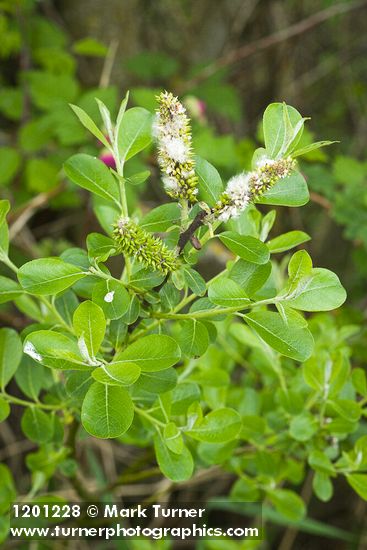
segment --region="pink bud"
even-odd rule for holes
[[[116,165],[115,160],[112,154],[108,152],[106,153],[102,153],[99,158],[105,165],[111,168],[116,169]]]

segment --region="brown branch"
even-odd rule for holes
[[[205,217],[207,216],[207,211],[201,210],[196,216],[188,228],[183,232],[180,235],[178,243],[178,250],[180,255],[181,253],[188,242],[193,238],[195,231],[203,225]],[[194,243],[196,244],[195,249],[197,245],[198,247],[198,243]]]
[[[294,547],[294,543],[298,534],[299,530],[296,528],[290,527],[286,529],[286,530],[278,546],[279,550],[290,550]],[[312,484],[314,474],[312,470],[309,470],[302,488],[300,495],[307,507],[313,495]]]
[[[282,29],[262,38],[246,44],[239,48],[231,51],[210,64],[193,79],[185,82],[184,90],[188,90],[214,74],[220,69],[238,62],[254,54],[285,41],[289,39],[302,34],[323,23],[337,15],[343,14],[353,10],[359,9],[367,6],[367,0],[360,0],[355,2],[335,4],[325,9],[315,13],[306,18],[301,20],[286,28]]]
[[[314,202],[318,204],[327,210],[329,210],[331,209],[331,205],[330,201],[318,193],[312,192],[310,194],[310,199]]]
[[[78,495],[83,501],[88,502],[93,501],[95,494],[88,489],[85,485],[84,480],[78,475],[78,471],[74,475],[68,478],[71,484]],[[76,454],[76,441],[78,432],[80,425],[79,421],[74,418],[69,426],[65,441],[65,446],[70,449],[70,453],[69,457],[75,460],[77,459]]]
[[[12,213],[9,217],[9,222],[11,223],[10,230],[10,238],[12,239],[20,232],[30,219],[38,210],[47,206],[50,199],[56,196],[63,191],[65,184],[61,183],[56,187],[46,192],[41,193],[31,199],[30,201],[20,208]]]

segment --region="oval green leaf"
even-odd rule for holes
[[[56,294],[70,287],[77,281],[88,275],[79,268],[71,264],[65,262],[57,258],[44,258],[30,261],[22,266],[18,272],[18,278],[23,289],[32,294],[41,295]]]
[[[22,346],[20,338],[15,330],[8,328],[0,328],[0,388],[4,389],[15,373],[21,360],[22,354]]]
[[[64,169],[67,176],[75,183],[81,187],[103,198],[113,202],[120,207],[120,199],[119,190],[117,182],[105,164],[101,160],[83,153],[71,156],[64,164]]]
[[[269,311],[254,311],[244,316],[246,321],[257,333],[264,341],[281,354],[299,361],[305,361],[311,354],[313,350],[313,339],[311,333],[304,324],[304,320],[299,319],[298,315],[296,316],[288,314],[287,323],[280,314]]]
[[[257,264],[264,264],[268,262],[270,255],[269,251],[266,245],[256,238],[249,236],[240,235],[230,231],[228,231],[218,235],[223,244],[236,255],[249,262]]]
[[[120,436],[128,430],[133,420],[134,414],[134,406],[128,391],[120,386],[112,386],[95,382],[89,388],[84,399],[81,412],[81,417],[82,423],[86,431],[93,436],[104,439],[109,438],[115,438]]]
[[[179,347],[175,340],[169,336],[154,334],[142,338],[128,346],[125,350],[117,355],[116,361],[131,362],[135,363],[140,367],[143,372],[153,372],[162,370],[172,366],[178,362],[181,356],[181,352]]]
[[[117,385],[128,386],[134,384],[138,379],[141,373],[141,370],[139,366],[133,363],[127,363],[118,361],[100,366],[91,373],[94,379],[102,383],[110,385]]]

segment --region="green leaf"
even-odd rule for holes
[[[106,364],[99,367],[92,372],[93,378],[99,382],[110,385],[116,385],[129,386],[135,383],[138,379],[141,373],[141,370],[139,366],[133,363],[117,362],[119,361]]]
[[[130,284],[135,287],[145,289],[150,289],[155,287],[162,283],[164,279],[164,275],[158,272],[157,271],[153,272],[149,269],[143,268],[133,273],[130,280]]]
[[[258,334],[264,341],[281,354],[302,362],[306,360],[311,354],[313,350],[313,339],[311,334],[304,324],[304,320],[294,315],[288,315],[287,322],[277,313],[269,311],[255,311],[245,315],[245,320]]]
[[[132,324],[138,319],[140,312],[140,302],[136,295],[132,295],[130,300],[129,303],[128,308],[119,321],[121,323],[125,323],[128,325]]]
[[[194,464],[192,456],[189,450],[184,445],[181,454],[176,454],[169,449],[160,435],[154,437],[154,445],[157,461],[158,464],[163,474],[169,479],[175,482],[180,482],[189,479],[192,475],[194,467]]]
[[[166,335],[153,334],[144,337],[131,344],[122,352],[115,357],[115,361],[131,362],[135,363],[140,367],[143,372],[153,372],[163,370],[176,364],[179,360],[181,356],[180,348],[174,339]]]
[[[295,492],[285,489],[274,489],[276,490],[267,491],[267,495],[269,499],[275,507],[277,511],[283,515],[287,518],[292,521],[300,521],[305,515],[306,510],[305,505],[302,499]]]
[[[9,233],[8,226],[6,222],[6,216],[10,208],[10,204],[8,200],[0,200],[0,262],[2,254],[3,255],[7,256],[9,247]]]
[[[106,320],[102,309],[96,304],[91,301],[83,301],[75,311],[73,317],[73,327],[78,339],[79,348],[82,356],[86,358],[87,362],[94,360],[98,352],[103,341],[106,329]]]
[[[150,175],[150,171],[146,170],[141,172],[140,172],[125,178],[123,178],[125,183],[135,186],[140,185],[146,181],[149,177]],[[164,206],[166,205],[161,205]]]
[[[130,303],[130,296],[124,286],[120,281],[113,279],[103,280],[94,286],[92,295],[93,301],[101,307],[106,317],[113,320],[121,318],[128,310]]]
[[[33,359],[38,362],[48,367],[64,370],[70,369],[77,370],[90,370],[91,366],[86,363],[85,359],[81,356],[79,348],[76,342],[70,338],[62,334],[49,330],[41,330],[30,333],[27,337],[24,343],[23,351]]]
[[[151,372],[142,373],[140,377],[137,382],[136,387],[140,389],[150,393],[157,394],[164,393],[172,389],[176,386],[177,382],[177,371],[173,368],[169,368],[158,372]]]
[[[200,157],[196,157],[196,164],[195,171],[199,179],[199,193],[200,199],[206,202],[209,206],[213,207],[219,199],[219,197],[223,190],[223,184],[217,169],[204,159]]]
[[[169,204],[164,204],[155,208],[143,217],[139,224],[143,228],[147,231],[154,232],[162,232],[166,231],[173,225],[178,223],[180,219],[180,210],[178,204],[174,203],[167,203]]]
[[[10,412],[10,408],[9,404],[4,398],[0,396],[0,423],[2,422],[9,416]]]
[[[53,432],[53,422],[51,416],[38,408],[34,407],[28,407],[22,416],[21,425],[22,430],[26,437],[32,441],[38,443],[46,443],[52,438]]]
[[[111,118],[111,114],[109,109],[101,99],[95,96],[95,100],[98,106],[98,109],[103,122],[104,127],[104,131],[106,132],[108,139],[106,140],[108,144],[108,148],[113,154],[113,149],[110,144],[114,142],[114,131],[112,122]]]
[[[239,235],[233,232],[228,231],[218,235],[223,244],[236,255],[249,262],[257,264],[264,264],[268,262],[270,255],[269,251],[266,245],[254,237]]]
[[[55,75],[45,71],[26,71],[25,76],[29,84],[29,89],[31,97],[35,105],[42,110],[52,111],[59,108],[62,104],[73,102],[78,94],[78,83],[74,77],[66,74]]]
[[[152,114],[145,109],[139,107],[135,107],[126,111],[123,116],[117,135],[117,141],[120,158],[122,162],[124,162],[135,155],[149,145],[152,139],[151,129],[152,123]]]
[[[105,44],[98,40],[92,37],[87,37],[77,41],[73,43],[72,48],[75,53],[79,55],[89,56],[96,57],[104,57],[108,54],[108,49]]]
[[[20,338],[15,330],[8,328],[0,328],[0,388],[3,390],[15,373],[19,365],[22,355],[22,346]]]
[[[71,156],[64,164],[64,169],[67,176],[75,183],[81,187],[103,198],[113,202],[120,208],[120,196],[117,182],[106,165],[101,160],[83,153]]]
[[[336,143],[338,143],[338,141],[321,141],[313,143],[312,143],[295,151],[292,153],[292,157],[295,158],[299,156],[304,155],[317,149]]]
[[[71,372],[67,373],[65,388],[67,395],[72,399],[78,401],[84,399],[86,393],[88,389],[93,382],[89,372],[82,372]]]
[[[309,465],[316,471],[328,475],[334,475],[335,469],[328,456],[324,452],[313,449],[310,454],[308,460]]]
[[[16,500],[17,494],[12,474],[9,468],[4,464],[0,464],[0,515],[4,514],[8,515],[7,513],[11,504]],[[9,532],[7,529],[6,536]]]
[[[164,441],[169,450],[176,454],[181,454],[183,451],[184,445],[182,436],[180,431],[177,426],[174,422],[170,422],[165,426],[163,435],[164,437]]]
[[[235,410],[228,408],[223,408],[211,412],[208,414],[191,429],[185,432],[191,437],[197,440],[212,443],[221,443],[233,440],[239,434],[241,427],[241,419],[239,415]]]
[[[250,300],[244,290],[236,283],[232,280],[222,276],[209,285],[208,296],[211,302],[217,305],[228,307],[237,307],[240,309],[246,308],[250,304]]]
[[[333,494],[333,486],[329,476],[326,474],[316,470],[312,483],[313,489],[316,495],[320,500],[324,502],[328,502],[332,498]]]
[[[20,88],[2,86],[0,93],[0,111],[8,118],[12,120],[19,120],[22,115],[24,101],[23,100],[23,92]]]
[[[177,415],[186,414],[188,408],[192,403],[197,401],[201,399],[201,392],[199,387],[196,383],[188,382],[184,382],[177,385],[174,389],[172,393],[172,404],[171,415]]]
[[[6,216],[10,209],[10,202],[7,200],[0,200],[0,226],[2,226],[6,221]]]
[[[206,283],[202,276],[198,272],[193,269],[185,266],[183,272],[186,283],[190,289],[195,295],[199,296],[203,296],[206,291]]]
[[[92,197],[93,210],[101,226],[105,232],[109,235],[111,235],[113,231],[113,225],[116,221],[120,214],[120,206],[117,207],[115,203],[94,194]]]
[[[235,262],[229,273],[229,277],[241,287],[248,296],[252,296],[263,286],[270,276],[271,270],[271,262],[261,265],[252,263],[242,259]]]
[[[110,238],[104,235],[97,233],[92,233],[87,236],[87,243],[88,255],[89,259],[93,259],[99,262],[105,262],[108,258],[116,253],[116,246],[114,241]]]
[[[261,204],[296,207],[305,205],[309,200],[309,193],[306,181],[302,175],[298,171],[293,171],[290,175],[285,178],[278,180],[277,183],[262,195],[256,202]]]
[[[301,279],[310,274],[312,270],[312,262],[311,258],[308,253],[304,250],[300,250],[293,254],[288,265],[288,269],[290,289],[294,290],[298,285]]]
[[[29,262],[21,266],[18,272],[18,278],[21,285],[26,291],[32,294],[41,295],[56,294],[70,287],[77,281],[87,275],[79,268],[58,258],[41,258]]]
[[[347,420],[352,422],[356,422],[360,419],[361,415],[361,408],[359,404],[354,401],[350,399],[334,399],[330,404],[331,406],[338,415]]]
[[[181,300],[181,296],[180,291],[170,282],[166,282],[163,286],[159,291],[160,302],[162,311],[172,311],[178,304]]]
[[[277,158],[288,153],[290,146],[296,139],[299,141],[303,130],[302,117],[296,109],[283,103],[271,103],[266,109],[263,116],[263,128],[265,145],[267,153],[271,158]]]
[[[95,382],[89,388],[83,402],[81,413],[82,424],[88,433],[95,437],[102,438],[115,438],[120,436],[128,430],[132,423],[134,415],[134,407],[130,396],[126,389],[120,386],[115,386],[107,385]]]
[[[337,395],[346,382],[349,376],[350,368],[348,361],[346,361],[343,354],[332,357],[328,352],[320,350],[316,356],[312,356],[309,360],[304,363],[303,368],[303,377],[307,384],[312,388],[320,392],[324,395],[330,397]]]
[[[108,141],[104,135],[91,118],[85,111],[76,105],[70,104],[70,106],[84,127],[92,133],[107,149],[112,149]]]
[[[29,356],[23,355],[21,362],[15,374],[15,379],[18,386],[25,395],[35,401],[37,401],[42,388],[47,388],[52,382],[52,375],[50,370],[40,364],[36,364]]]
[[[180,329],[177,337],[177,341],[183,353],[189,357],[199,357],[205,353],[209,344],[209,337],[208,332],[204,324],[194,319],[190,319],[184,321],[179,324]]]
[[[7,185],[13,179],[17,172],[19,168],[21,159],[19,154],[17,150],[9,147],[0,147],[0,164],[1,168],[0,177],[0,186]]]
[[[291,231],[281,235],[267,242],[267,245],[271,253],[278,253],[286,251],[299,245],[310,240],[310,236],[304,232],[295,230],[296,231]]]
[[[367,474],[357,474],[353,473],[355,474],[348,474],[347,473],[346,478],[349,484],[354,490],[363,500],[367,500]]]
[[[364,370],[365,369],[359,368],[357,367],[352,370],[351,376],[353,385],[355,389],[361,396],[365,397],[367,394],[367,385],[366,374]]]
[[[328,311],[340,307],[344,302],[346,298],[346,292],[336,274],[324,268],[313,268],[310,274],[300,279],[296,288],[289,293],[281,295],[287,300],[287,304],[293,308],[305,311]]]
[[[316,433],[317,429],[316,422],[314,418],[310,413],[305,412],[301,414],[293,417],[290,423],[289,433],[292,438],[296,440],[301,442],[308,441]]]
[[[19,284],[12,280],[6,277],[0,276],[0,304],[2,304],[15,299],[22,295],[23,291]]]
[[[46,192],[56,187],[59,181],[59,168],[56,164],[45,159],[32,158],[27,161],[25,172],[27,189],[37,193]]]
[[[190,380],[199,383],[203,388],[212,387],[217,387],[217,388],[229,386],[230,381],[228,373],[222,369],[216,367],[210,366],[210,368],[197,370],[190,375]]]
[[[116,137],[119,134],[121,123],[125,114],[128,101],[129,97],[129,92],[128,90],[124,98],[121,102],[116,120],[115,133]]]

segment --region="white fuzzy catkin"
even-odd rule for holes
[[[198,184],[198,179],[195,173],[194,164],[191,146],[191,131],[189,118],[186,114],[186,110],[177,98],[172,93],[164,92],[158,96],[158,101],[160,106],[153,125],[153,134],[158,143],[158,161],[163,175],[162,179],[166,193],[173,198],[187,200],[191,203],[197,202]]]
[[[256,169],[249,172],[240,174],[233,177],[229,180],[225,191],[220,198],[213,210],[213,216],[220,221],[228,221],[229,219],[238,217],[251,202],[255,202],[265,192],[273,186],[277,181],[286,177],[291,173],[295,166],[295,162],[290,157],[276,160],[264,157],[256,164]]]

